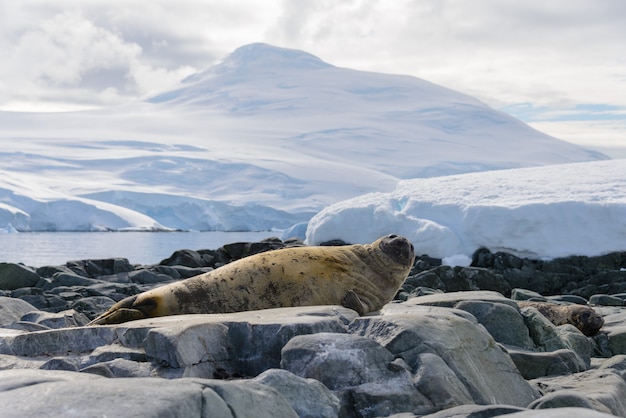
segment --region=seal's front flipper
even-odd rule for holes
[[[344,296],[342,300],[341,305],[345,307],[356,311],[360,316],[365,315],[368,311],[367,306],[362,302],[358,296],[353,290],[349,290]]]

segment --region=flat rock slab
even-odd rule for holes
[[[588,400],[595,410],[606,413],[613,414],[617,416],[626,416],[626,382],[617,371],[610,369],[604,369],[600,370],[590,370],[585,372],[564,376],[538,378],[530,381],[540,389],[542,393],[553,398],[556,394],[563,393],[568,396],[574,393]],[[542,403],[541,397],[537,402]]]
[[[498,302],[517,307],[517,303],[512,300],[495,291],[458,291],[460,292],[438,293],[411,298],[403,303],[414,305],[426,305],[448,307],[453,307],[458,303],[462,301],[481,301]]]
[[[124,378],[110,379],[88,374],[56,371],[9,370],[0,372],[0,403],[2,407],[1,417],[101,417],[105,416],[134,417],[220,417],[226,418],[270,416],[278,418],[297,418],[297,414],[279,393],[271,387],[254,383],[240,384],[199,379],[181,379],[173,380],[149,378]]]

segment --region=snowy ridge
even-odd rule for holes
[[[366,243],[382,235],[393,232],[407,236],[416,247],[416,253],[439,257],[459,257],[467,263],[475,249],[486,247],[493,251],[504,250],[525,256],[547,258],[575,255],[597,255],[626,249],[626,160],[615,160],[496,171],[401,181],[393,192],[368,194],[329,206],[311,219],[306,235],[308,243],[313,244],[332,239],[340,239],[355,243]]]
[[[182,81],[179,88],[158,94],[144,102],[102,110],[48,114],[0,112],[1,171],[0,229],[35,230],[165,229],[252,230],[279,228],[306,221],[327,205],[367,193],[393,191],[399,180],[492,170],[602,160],[605,156],[550,137],[501,112],[497,112],[473,98],[414,77],[363,72],[335,67],[305,52],[258,44],[240,47],[220,63]]]

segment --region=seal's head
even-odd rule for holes
[[[593,336],[601,329],[604,324],[604,321],[601,315],[600,315],[591,308],[586,306],[573,305],[570,306],[572,323],[586,336]]]
[[[377,244],[381,251],[395,262],[402,266],[412,267],[415,258],[414,247],[409,240],[402,236],[391,234],[386,236],[379,238],[375,244]]]

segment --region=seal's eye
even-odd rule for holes
[[[390,234],[388,237],[388,238],[393,239],[398,237],[398,235],[394,234]]]

